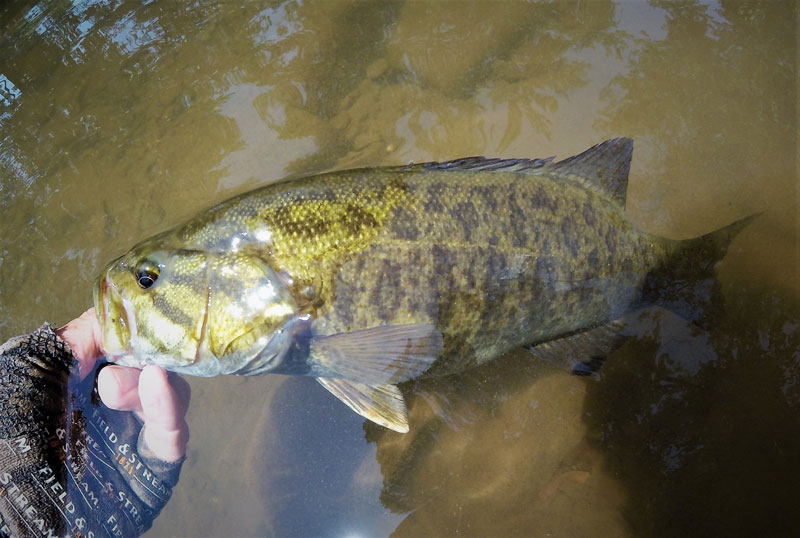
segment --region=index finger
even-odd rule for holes
[[[57,335],[67,343],[78,360],[78,365],[81,379],[84,379],[93,368],[97,359],[101,354],[102,333],[94,308],[90,308],[81,315],[55,331]]]

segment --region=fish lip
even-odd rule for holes
[[[114,284],[108,281],[108,273],[101,275],[94,292],[95,313],[100,324],[102,336],[100,346],[102,353],[112,361],[117,362],[121,359],[134,357],[133,346],[133,339],[137,332],[136,323],[129,310],[133,306],[123,298]],[[107,345],[106,329],[112,305],[114,306],[117,314],[122,317],[122,321],[128,332],[127,342],[117,350],[109,349]]]
[[[106,297],[107,289],[107,283],[105,278],[102,274],[98,279],[93,291],[93,301],[95,309],[95,315],[103,333],[103,329],[107,316],[107,301]],[[101,338],[101,351],[105,352],[104,346],[104,338]]]

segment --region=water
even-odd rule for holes
[[[279,378],[192,380],[189,458],[172,501],[150,531],[151,536],[274,535],[377,536],[461,535],[654,536],[697,535],[784,535],[797,533],[795,478],[800,474],[800,242],[798,238],[797,9],[792,2],[695,1],[659,2],[197,2],[60,1],[11,3],[0,8],[0,340],[34,329],[44,320],[63,324],[91,304],[91,283],[101,266],[137,241],[225,198],[290,174],[476,155],[519,157],[570,156],[610,136],[631,136],[636,142],[627,206],[631,219],[645,230],[673,237],[697,236],[754,212],[764,212],[736,240],[718,269],[727,309],[705,333],[662,311],[641,319],[634,338],[607,361],[598,380],[578,379],[519,353],[430,388],[446,400],[444,421],[421,396],[409,397],[411,433],[401,436],[364,423],[309,379]]]

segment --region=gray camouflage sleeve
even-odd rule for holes
[[[143,443],[142,426],[133,413],[110,410],[101,403],[95,387],[96,372],[79,383],[77,376],[69,376],[75,358],[68,345],[56,335],[49,325],[45,324],[32,334],[14,338],[0,347],[0,535],[19,536],[73,536],[77,537],[138,536],[147,530],[171,496],[172,488],[177,482],[182,462],[172,463],[158,460]]]

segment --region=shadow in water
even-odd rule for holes
[[[252,464],[262,474],[260,482],[267,518],[271,520],[270,534],[277,536],[346,536],[353,533],[366,536],[386,535],[395,523],[381,519],[380,514],[385,511],[379,504],[380,475],[374,462],[374,449],[365,444],[361,419],[327,392],[314,379],[289,376],[281,385],[275,397],[276,405],[271,412],[269,435],[259,442],[259,449]]]
[[[663,309],[644,310],[628,328],[632,338],[606,361],[597,380],[576,378],[537,361],[524,352],[514,353],[459,376],[418,382],[409,398],[411,433],[400,435],[366,423],[367,440],[375,443],[383,477],[382,503],[396,513],[409,513],[395,531],[396,536],[461,534],[471,536],[498,535],[633,535],[637,536],[790,534],[800,529],[795,519],[787,517],[794,505],[792,483],[800,471],[800,389],[800,308],[771,293],[760,293],[738,294],[726,308],[727,313],[708,332]]]
[[[766,293],[743,290],[727,304],[728,314],[717,329],[704,334],[674,318],[659,315],[646,321],[651,326],[606,364],[603,382],[589,385],[584,414],[592,436],[603,449],[608,468],[624,485],[628,495],[623,513],[635,536],[700,535],[704,536],[795,535],[800,531],[800,522],[792,515],[796,498],[796,477],[800,475],[800,307],[765,289]]]

